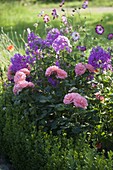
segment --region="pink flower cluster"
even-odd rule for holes
[[[21,91],[22,91],[23,88],[30,87],[34,87],[34,84],[31,82],[26,81],[26,75],[30,75],[30,71],[26,68],[22,68],[24,69],[19,69],[21,70],[17,71],[14,77],[14,80],[15,84],[13,88],[13,92],[15,95],[19,93]]]
[[[80,94],[76,93],[69,93],[65,95],[63,102],[65,104],[69,104],[73,103],[76,107],[79,107],[85,109],[87,108],[88,104],[87,100],[82,96]]]
[[[67,76],[67,72],[66,72],[58,67],[59,66],[51,66],[47,68],[45,74],[48,78],[49,77],[54,74],[56,77],[56,78],[65,79]]]
[[[77,76],[79,76],[85,73],[87,69],[89,72],[95,73],[93,72],[95,71],[93,66],[90,64],[86,64],[78,63],[75,67],[75,72]]]

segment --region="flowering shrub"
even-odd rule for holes
[[[113,74],[112,61],[112,45],[113,33],[108,33],[107,37],[103,34],[105,33],[104,26],[100,23],[94,27],[94,37],[88,28],[81,25],[77,28],[72,24],[71,19],[73,20],[74,15],[70,18],[63,14],[58,16],[57,10],[53,8],[51,14],[45,14],[42,12],[37,16],[42,18],[45,25],[46,31],[45,39],[41,37],[29,29],[28,30],[27,42],[25,45],[25,50],[24,54],[15,53],[11,58],[11,62],[8,69],[8,79],[12,88],[12,98],[14,98],[14,105],[18,106],[22,105],[23,109],[22,117],[29,114],[30,121],[36,125],[38,131],[41,127],[45,131],[49,132],[50,130],[55,134],[63,133],[61,131],[66,131],[69,136],[87,131],[90,137],[95,136],[101,141],[104,135],[108,136],[112,134],[112,122],[110,117],[112,114],[112,101],[113,85],[112,78]],[[50,20],[61,19],[60,28],[52,28]],[[81,7],[81,8],[86,9],[89,1],[85,0]],[[95,133],[95,129],[101,131],[99,136]],[[100,40],[105,41],[105,46],[101,46]],[[62,7],[64,4],[64,0],[60,5]]]

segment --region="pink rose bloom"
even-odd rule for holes
[[[63,71],[65,70],[59,69],[57,71],[57,78],[64,79],[67,77],[67,72]]]
[[[24,69],[21,69],[18,71],[22,72],[27,75],[30,75],[30,71],[26,68],[22,68]]]
[[[80,94],[76,93],[76,95],[73,101],[75,106],[78,107],[85,109],[87,108],[88,104],[87,100],[82,96]]]
[[[29,86],[29,82],[24,80],[25,81],[20,81],[14,85],[13,89],[13,93],[16,94],[17,94],[21,91],[23,90],[21,89],[28,87]]]
[[[86,109],[88,105],[87,101],[84,97],[77,93],[69,93],[65,95],[63,102],[65,104],[69,104],[74,103],[75,106],[78,107],[85,109]]]
[[[32,87],[32,89],[35,85],[31,82],[28,82],[28,87]]]
[[[26,79],[26,75],[22,72],[21,71],[17,71],[14,77],[14,82],[17,83],[20,81],[24,81]]]
[[[14,75],[13,77],[12,73],[12,69],[11,71],[12,64],[10,64],[8,68],[7,77],[8,75],[8,80],[13,80]]]
[[[76,93],[69,93],[65,95],[63,102],[65,104],[71,104],[73,101],[76,95]]]
[[[95,71],[94,67],[90,64],[85,64],[86,70],[87,68],[89,72],[94,72]]]
[[[75,72],[77,76],[80,75],[84,74],[86,70],[86,68],[82,63],[78,63],[75,67]]]
[[[13,88],[13,92],[15,95],[19,93],[22,89],[19,84],[15,84]]]
[[[46,71],[45,75],[48,76],[52,76],[50,75],[55,74],[56,76],[56,78],[65,79],[67,77],[67,73],[63,70],[61,69],[57,66],[51,66],[47,68]]]
[[[17,83],[21,81],[23,81],[27,78],[26,77],[25,73],[21,72],[22,71],[17,71],[14,77],[14,82]]]
[[[45,75],[48,76],[49,76],[54,73],[57,73],[57,70],[60,68],[57,66],[51,66],[47,68],[46,71]]]

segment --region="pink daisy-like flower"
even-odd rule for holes
[[[51,20],[50,19],[49,15],[45,14],[43,18],[44,22],[47,23]]]
[[[17,71],[14,77],[14,82],[17,83],[21,81],[23,81],[27,78],[26,77],[25,73],[21,72],[22,71]]]
[[[104,32],[104,27],[101,25],[96,25],[96,26],[95,30],[97,34],[102,35]]]
[[[77,76],[84,74],[86,70],[86,68],[82,63],[78,63],[75,67],[75,72]]]

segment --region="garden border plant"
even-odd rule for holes
[[[3,144],[3,153],[8,151],[8,155],[17,169],[34,169],[58,169],[62,166],[62,169],[82,169],[93,168],[91,163],[94,161],[95,168],[103,168],[106,163],[106,168],[112,168],[112,153],[113,125],[112,121],[113,91],[113,83],[112,79],[113,73],[112,65],[113,61],[112,57],[113,55],[112,47],[113,33],[108,33],[107,37],[104,36],[105,30],[103,25],[99,24],[95,25],[94,32],[94,38],[91,34],[86,21],[82,22],[77,26],[72,24],[76,10],[73,11],[73,16],[67,18],[65,12],[61,17],[57,14],[57,10],[53,8],[51,15],[52,17],[42,12],[38,15],[43,21],[46,35],[43,39],[28,28],[28,32],[27,43],[25,43],[25,50],[22,55],[17,51],[11,58],[11,62],[8,68],[8,80],[3,87],[3,92],[1,100],[1,115],[0,131],[2,138],[0,145],[1,147]],[[52,19],[54,20],[60,17],[61,19],[60,28],[51,28],[50,21]],[[98,150],[104,150],[108,153],[108,161],[104,156],[100,156],[95,152]],[[7,49],[9,52],[16,51],[14,46],[11,44]],[[85,9],[88,7],[88,1],[85,0],[81,7]],[[82,150],[78,150],[82,141],[81,135],[83,138],[83,146]],[[101,47],[101,41],[105,42],[108,46]],[[88,159],[88,164],[83,161],[82,163],[83,158]],[[64,3],[63,0],[59,7],[63,7]],[[98,164],[102,158],[103,165]],[[93,142],[93,149],[89,148]],[[96,161],[91,155],[96,156]],[[85,158],[85,153],[89,157]],[[93,161],[90,163],[91,158]]]

